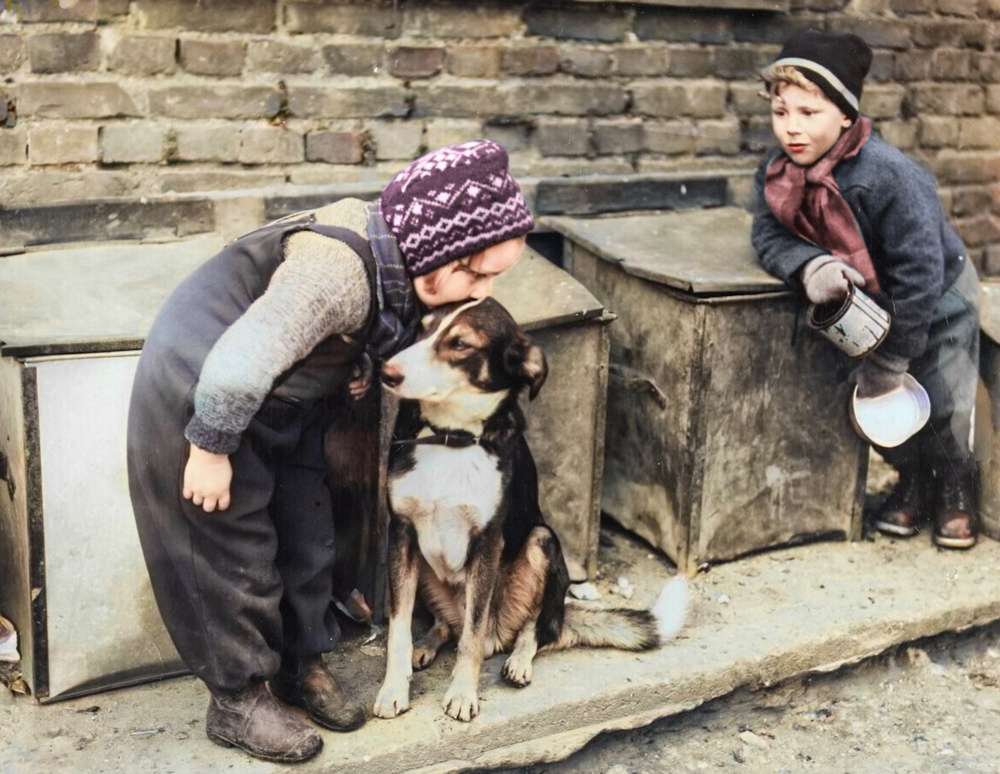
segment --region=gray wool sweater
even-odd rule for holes
[[[893,319],[890,331],[881,349],[888,354],[908,359],[920,356],[926,348],[928,331],[936,303],[961,273],[967,259],[964,245],[942,210],[934,177],[928,169],[873,133],[856,157],[842,161],[833,171],[842,195],[850,207],[873,262],[883,292],[890,305]],[[765,171],[783,151],[779,147],[765,157],[756,173],[754,214],[751,238],[763,269],[801,290],[797,272],[811,259],[830,252],[797,236],[776,219],[764,197]]]

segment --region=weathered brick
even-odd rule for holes
[[[912,40],[915,46],[934,48],[948,47],[961,48],[970,42],[970,38],[975,39],[975,31],[971,29],[968,22],[953,20],[922,20],[915,23],[911,29]]]
[[[95,32],[75,33],[43,33],[30,36],[27,40],[27,50],[32,73],[57,73],[75,71],[92,71],[97,69],[100,63],[99,38]]]
[[[536,146],[540,154],[544,156],[586,156],[590,151],[590,134],[588,121],[579,119],[544,119],[538,122],[535,139]]]
[[[646,148],[649,152],[669,155],[692,154],[695,148],[696,128],[694,124],[689,121],[676,120],[661,122],[646,122],[644,126],[644,140]]]
[[[934,7],[934,0],[892,0],[891,5],[892,12],[902,16],[913,15],[922,15],[931,13]]]
[[[914,51],[898,52],[895,57],[895,75],[898,80],[905,81],[918,81],[930,78],[931,66],[931,57],[924,51]]]
[[[615,72],[620,75],[629,77],[661,75],[667,73],[668,63],[668,51],[664,46],[622,46],[615,49],[613,54],[615,62]]]
[[[861,111],[873,118],[880,119],[893,119],[900,117],[903,100],[906,95],[905,87],[892,84],[871,84],[862,92],[861,105]]]
[[[955,84],[919,84],[912,87],[913,101],[918,112],[948,115],[977,115],[983,113],[984,103],[984,97],[982,88],[978,86]]]
[[[640,40],[663,40],[680,43],[697,43],[723,45],[733,41],[733,16],[723,13],[701,13],[679,10],[644,9],[642,13],[637,15],[634,22],[634,32]]]
[[[640,152],[644,146],[644,134],[642,121],[637,119],[622,119],[618,120],[604,121],[599,120],[594,122],[592,138],[593,146],[598,155],[619,155]]]
[[[959,131],[958,148],[963,149],[1000,149],[1000,119],[993,117],[978,117],[976,118],[962,118],[959,122]]]
[[[108,21],[128,14],[129,6],[128,0],[80,0],[71,7],[64,8],[61,4],[50,0],[18,0],[17,7],[18,19],[22,22],[63,22],[70,21],[87,22]]]
[[[983,255],[983,262],[981,272],[983,276],[992,277],[1000,276],[1000,245],[994,244],[984,246]]]
[[[888,51],[877,50],[873,52],[873,58],[867,79],[871,81],[889,81],[894,79],[894,66],[895,56],[894,52]]]
[[[755,77],[771,60],[768,52],[763,52],[757,48],[749,47],[736,48],[732,47],[721,47],[715,51],[716,75],[722,78],[733,79],[747,79]]]
[[[286,184],[286,174],[282,171],[269,172],[257,169],[244,171],[230,170],[223,171],[219,170],[170,170],[169,168],[158,172],[157,177],[160,193],[175,192],[179,193],[271,187],[279,187]]]
[[[1000,82],[1000,54],[992,53],[976,53],[972,54],[973,65],[972,69],[974,73],[982,82],[995,83]]]
[[[117,41],[109,58],[109,68],[128,75],[144,75],[169,74],[175,72],[177,41],[173,36],[140,35],[124,37]]]
[[[600,10],[580,7],[554,7],[536,6],[532,4],[524,10],[524,22],[530,35],[562,39],[572,39],[605,42],[622,41],[629,30],[629,15],[623,10],[608,7]]]
[[[627,93],[620,87],[611,83],[562,82],[553,80],[545,82],[503,83],[497,91],[498,95],[506,98],[505,104],[521,113],[559,115],[609,115],[623,113],[627,105]]]
[[[829,20],[828,25],[831,31],[861,35],[872,47],[895,49],[907,49],[910,45],[909,27],[901,22],[883,18],[871,18],[836,16]]]
[[[338,131],[322,130],[309,133],[306,137],[306,161],[340,164],[356,164],[361,163],[364,157],[364,152],[361,133],[356,131]]]
[[[423,125],[419,122],[397,121],[380,121],[367,123],[366,127],[375,149],[375,159],[382,160],[411,159],[417,157],[420,153],[423,140]]]
[[[428,122],[425,129],[426,146],[432,149],[454,144],[475,140],[483,137],[483,129],[482,122],[477,120],[453,119],[437,119]]]
[[[27,131],[25,125],[19,125],[12,128],[0,129],[0,166],[23,165],[27,159]]]
[[[473,81],[449,85],[431,84],[421,84],[413,86],[414,106],[414,116],[436,116],[463,118],[475,117],[486,118],[507,113],[508,95],[501,89],[496,89],[494,82],[489,82]],[[525,111],[525,107],[519,105],[518,110]]]
[[[741,142],[741,131],[739,119],[733,118],[718,120],[701,121],[697,123],[695,138],[695,154],[700,155],[735,155],[739,153]]]
[[[847,0],[790,0],[790,12],[797,13],[805,11],[818,13],[837,12],[843,12],[845,8],[848,4]]]
[[[980,0],[937,0],[937,9],[941,14],[946,15],[959,16],[971,18],[975,18],[979,12]]]
[[[765,44],[775,49],[775,53],[794,32],[805,27],[816,26],[813,21],[796,16],[789,16],[774,14],[758,13],[760,14],[734,14],[732,34],[733,40],[740,43]]]
[[[989,85],[991,86],[986,87],[986,109],[989,113],[994,114],[1000,113],[1000,86]]]
[[[770,115],[770,102],[761,95],[764,90],[763,84],[757,82],[741,83],[735,82],[729,85],[729,103],[732,110],[739,116],[743,117],[757,115]]]
[[[251,119],[271,116],[275,113],[274,106],[277,95],[276,89],[265,86],[253,86],[193,84],[188,85],[156,87],[150,88],[148,95],[150,110],[153,115],[179,119],[201,119],[210,118]]]
[[[158,163],[165,159],[167,151],[167,130],[165,126],[150,122],[133,123],[108,125],[101,127],[99,135],[100,159],[104,164],[125,163]]]
[[[208,123],[195,122],[177,125],[173,130],[174,136],[173,156],[177,161],[194,162],[202,161],[207,162],[232,163],[238,160],[240,145],[240,125],[228,122],[224,123],[213,122]]]
[[[940,49],[933,52],[932,59],[932,77],[936,80],[945,80],[952,81],[969,79],[971,70],[971,52],[965,50],[951,49]]]
[[[630,86],[633,97],[634,111],[640,114],[661,117],[692,116],[702,118],[721,118],[725,111],[727,88],[724,83],[704,80],[682,81],[636,81]]]
[[[761,153],[776,145],[776,141],[774,137],[770,118],[766,118],[758,116],[753,116],[743,122],[741,129],[741,147],[748,151],[755,153]]]
[[[360,44],[344,43],[324,46],[322,50],[323,56],[332,74],[336,74],[352,76],[376,76],[385,69],[386,49],[383,44]]]
[[[436,47],[412,47],[408,46],[395,48],[389,52],[389,68],[392,75],[402,78],[429,78],[440,72],[444,65],[446,52],[444,48]]]
[[[972,187],[957,187],[952,189],[950,213],[956,217],[967,217],[991,211],[993,198],[988,188],[984,186],[976,186]]]
[[[246,164],[274,164],[299,163],[304,160],[304,143],[302,134],[289,128],[264,125],[247,125],[242,129],[239,162]]]
[[[669,57],[668,72],[670,76],[677,78],[692,78],[709,77],[715,73],[715,48],[698,46],[672,46],[669,50]]]
[[[470,3],[468,8],[454,3],[443,7],[406,5],[403,9],[403,31],[408,36],[434,38],[510,38],[524,29],[519,7],[506,8],[502,5]]]
[[[504,146],[510,154],[531,148],[531,136],[533,128],[529,122],[512,122],[504,121],[499,123],[493,123],[487,122],[483,129],[483,138],[495,141]]]
[[[28,154],[29,162],[34,165],[43,165],[81,163],[92,163],[97,160],[98,148],[98,128],[93,124],[78,125],[57,123],[53,124],[48,123],[31,127],[28,132]]]
[[[0,36],[0,77],[7,75],[20,68],[27,59],[23,42],[20,36],[16,34],[4,34]]]
[[[557,48],[550,46],[521,46],[503,50],[501,56],[501,69],[504,74],[515,76],[535,76],[548,75],[554,73],[558,70],[560,57]]]
[[[243,41],[227,40],[181,39],[179,47],[179,60],[182,67],[188,72],[201,75],[222,76],[235,76],[242,73],[246,52],[246,45]]]
[[[260,40],[252,40],[247,44],[246,63],[249,70],[257,72],[286,73],[300,73],[313,72],[319,67],[320,55],[313,46],[296,44],[274,39],[264,39]]]
[[[344,87],[329,85],[324,87],[304,86],[289,87],[288,104],[290,112],[296,116],[306,118],[343,118],[400,117],[408,115],[410,111],[407,90],[396,85],[380,84],[381,85]]]
[[[941,186],[962,185],[991,184],[1000,178],[1000,154],[976,151],[962,152],[945,149],[928,162]]]
[[[75,83],[49,82],[30,82],[18,84],[17,93],[19,115],[37,118],[108,118],[120,116],[139,116],[139,112],[130,96],[117,83],[99,82]]]
[[[920,125],[917,120],[891,120],[878,122],[877,127],[883,138],[898,148],[905,150],[915,148],[918,144]]]
[[[581,77],[596,78],[602,78],[610,76],[613,70],[613,60],[611,51],[587,48],[566,47],[560,52],[560,69],[569,74]]]
[[[977,247],[988,243],[1000,241],[1000,220],[989,215],[981,215],[968,218],[960,218],[955,220],[955,225],[964,243],[970,247]]]
[[[315,34],[323,32],[375,37],[392,38],[399,37],[402,24],[402,20],[395,10],[393,0],[371,0],[367,2],[352,4],[318,4],[311,2],[288,2],[285,8],[286,18],[286,28],[293,33]]]
[[[495,78],[499,76],[500,70],[500,51],[498,47],[487,45],[457,45],[448,47],[446,59],[446,68],[449,73],[459,77],[484,78]]]
[[[255,0],[249,3],[242,0],[213,0],[209,2],[197,0],[133,0],[133,8],[141,26],[147,29],[177,28],[187,30],[209,32],[234,32],[267,33],[275,30],[277,0]]]
[[[953,147],[957,145],[959,128],[958,122],[952,117],[923,116],[919,120],[919,140],[921,145],[926,148],[938,148]]]

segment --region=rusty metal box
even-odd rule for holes
[[[849,388],[840,355],[831,345],[797,323],[798,302],[782,283],[759,268],[749,240],[751,218],[742,208],[718,208],[597,218],[549,217],[543,222],[565,236],[564,264],[618,319],[612,327],[602,510],[661,549],[682,568],[731,559],[760,549],[811,539],[860,537],[868,447],[852,432],[847,415]]]

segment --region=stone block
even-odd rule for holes
[[[914,45],[925,48],[937,48],[946,47],[961,48],[978,37],[975,30],[971,29],[968,22],[943,19],[939,20],[921,20],[914,23],[911,29],[912,40]]]
[[[530,35],[560,39],[570,39],[606,42],[615,42],[623,40],[629,31],[630,19],[625,10],[607,6],[601,9],[583,8],[579,5],[562,7],[551,7],[529,4],[524,13],[524,22]]]
[[[996,114],[1000,113],[1000,86],[991,85],[986,87],[985,107],[988,112],[992,114]]]
[[[633,98],[633,110],[640,114],[658,117],[671,118],[679,116],[693,116],[699,118],[720,118],[724,115],[728,90],[726,84],[717,81],[701,80],[663,81],[636,81],[630,87]]]
[[[993,117],[979,117],[975,118],[963,118],[959,120],[958,145],[959,149],[1000,149],[1000,119]]]
[[[533,131],[533,125],[528,122],[487,122],[483,128],[482,137],[500,143],[511,155],[531,148],[531,138]]]
[[[213,0],[209,2],[202,0],[133,0],[133,10],[141,28],[150,29],[179,28],[177,29],[206,32],[238,32],[264,34],[275,30],[277,18],[277,0],[255,0],[248,2],[241,0]]]
[[[972,71],[982,82],[991,83],[995,83],[1000,82],[1000,54],[992,53],[972,53]]]
[[[766,118],[758,116],[754,116],[744,120],[741,130],[741,145],[745,150],[755,153],[763,153],[776,145],[770,118]]]
[[[0,166],[23,165],[27,160],[27,129],[23,124],[10,128],[0,129]]]
[[[21,116],[30,116],[34,118],[109,118],[121,116],[136,116],[141,115],[129,94],[117,83],[107,82],[77,82],[73,83],[45,81],[19,84],[17,88],[18,111]]]
[[[98,35],[94,32],[76,33],[44,33],[32,35],[27,39],[27,51],[32,73],[58,73],[78,71],[96,71],[100,64],[100,48]]]
[[[521,19],[521,9],[515,3],[508,7],[503,4],[470,3],[465,6],[453,3],[439,8],[428,4],[411,4],[403,6],[403,29],[405,35],[420,38],[470,39],[483,38],[510,38],[522,32],[525,26]]]
[[[28,160],[33,165],[46,165],[84,163],[94,163],[98,157],[98,130],[96,125],[90,124],[79,125],[58,123],[47,123],[28,128]]]
[[[933,52],[932,59],[932,76],[935,80],[954,81],[969,80],[971,72],[971,51],[959,49],[938,49]]]
[[[456,45],[448,47],[445,66],[447,71],[453,75],[460,77],[473,78],[497,78],[500,73],[500,51],[498,47],[489,45]]]
[[[736,82],[729,85],[729,107],[740,117],[755,116],[770,116],[770,102],[760,95],[764,92],[763,84],[759,82],[740,83]]]
[[[812,21],[795,16],[783,16],[768,14],[742,14],[735,15],[732,32],[733,40],[739,43],[750,43],[758,45],[766,45],[775,49],[779,49],[793,32],[804,27],[815,26]]]
[[[920,122],[916,120],[891,120],[877,122],[877,128],[884,138],[893,145],[903,150],[909,150],[919,146]]]
[[[910,27],[905,22],[884,18],[835,16],[828,20],[829,30],[837,32],[858,34],[867,41],[872,48],[907,49],[910,45]]]
[[[598,155],[620,155],[641,152],[644,146],[644,137],[643,124],[640,119],[619,119],[607,121],[598,120],[593,122],[592,137],[592,144],[595,151]]]
[[[476,140],[483,137],[483,129],[482,122],[477,120],[453,119],[438,119],[427,122],[425,129],[426,146],[430,149],[434,149],[448,145],[461,143]]]
[[[555,73],[559,67],[560,56],[557,48],[550,46],[520,46],[503,50],[501,54],[501,70],[505,75],[518,76],[534,76],[549,75]]]
[[[509,101],[507,92],[497,88],[497,82],[488,80],[478,81],[470,80],[449,85],[431,84],[419,84],[413,86],[413,116],[420,117],[478,118],[484,120],[507,113]],[[517,110],[524,111],[528,110],[523,106],[519,106]]]
[[[954,147],[958,144],[959,124],[955,119],[950,117],[924,116],[919,119],[919,142],[921,146],[932,149],[950,147]]]
[[[250,40],[246,51],[246,64],[248,69],[255,72],[282,73],[301,73],[314,72],[320,65],[320,55],[313,46],[296,44],[274,39]]]
[[[951,190],[951,202],[950,213],[955,217],[968,217],[992,211],[993,197],[989,189],[984,186],[970,186],[968,187],[957,187]]]
[[[254,119],[274,115],[277,90],[268,86],[245,86],[222,84],[192,84],[149,88],[148,95],[150,112],[154,115],[178,119],[203,119],[207,118]]]
[[[694,153],[697,127],[691,121],[681,120],[674,121],[648,122],[644,123],[644,141],[646,150],[652,153],[671,155],[688,155]]]
[[[698,78],[711,77],[715,72],[715,47],[695,46],[672,46],[669,50],[669,57],[668,74],[675,78]]]
[[[160,74],[172,74],[176,69],[177,40],[172,36],[146,35],[135,35],[121,38],[112,49],[109,59],[109,68],[123,74],[144,76]]]
[[[930,78],[932,60],[927,52],[916,50],[912,51],[898,52],[895,57],[894,64],[894,72],[897,79],[906,82],[926,80]]]
[[[616,84],[550,80],[543,82],[531,81],[520,83],[503,83],[497,91],[498,96],[503,96],[509,112],[513,107],[519,113],[536,114],[584,116],[591,115],[611,115],[623,113],[627,107],[628,99],[626,91]]]
[[[920,15],[930,14],[934,7],[934,0],[891,0],[890,4],[891,10],[899,16]]]
[[[423,145],[423,126],[422,122],[402,121],[380,121],[365,124],[374,147],[376,160],[407,160],[415,158],[420,155]]]
[[[130,163],[158,163],[164,160],[167,154],[167,128],[163,125],[150,122],[138,122],[136,123],[114,124],[101,127],[99,135],[100,159],[103,164]]]
[[[319,4],[308,1],[304,2],[286,2],[285,7],[285,25],[288,32],[309,34],[328,33],[388,38],[399,38],[402,22],[401,15],[395,10],[393,0],[377,0],[356,4]]]
[[[310,86],[290,86],[288,93],[288,107],[293,116],[305,118],[342,118],[403,117],[409,115],[411,109],[407,90],[390,82],[380,82],[371,78],[366,85],[343,86],[332,84],[324,87]]]
[[[358,164],[362,162],[364,157],[364,150],[361,133],[356,131],[338,131],[322,130],[309,133],[306,137],[306,161],[337,164]]]
[[[264,125],[246,125],[241,132],[241,141],[238,160],[244,164],[290,164],[299,163],[304,160],[304,141],[301,133],[288,128]]]
[[[560,69],[568,74],[580,77],[595,78],[606,78],[612,74],[614,62],[611,51],[597,49],[568,47],[563,49],[560,54]]]
[[[872,64],[867,77],[868,81],[889,81],[894,80],[895,64],[895,53],[890,51],[876,50],[874,52]]]
[[[286,174],[282,171],[264,171],[259,169],[247,170],[178,170],[167,168],[159,171],[156,178],[161,193],[175,192],[180,193],[274,187],[286,185]]]
[[[955,219],[955,225],[964,243],[969,247],[977,247],[1000,241],[1000,220],[987,214],[965,218],[959,218]]]
[[[728,79],[747,79],[754,78],[772,59],[768,52],[754,47],[720,47],[715,53],[715,73],[718,77]]]
[[[980,151],[957,151],[945,149],[929,160],[929,165],[942,186],[963,185],[993,185],[1000,177],[1000,154]]]
[[[407,46],[395,48],[389,52],[388,60],[390,73],[396,77],[405,78],[429,78],[437,74],[443,69],[446,51],[443,47],[425,47]]]
[[[246,45],[243,41],[231,40],[181,39],[179,47],[179,61],[184,70],[192,74],[216,76],[236,76],[242,74],[246,53]]]
[[[71,7],[62,7],[62,4],[51,0],[18,0],[17,11],[19,21],[23,23],[50,22],[105,22],[127,15],[129,11],[129,0],[80,0]]]
[[[590,152],[590,136],[589,121],[577,119],[544,119],[539,122],[536,130],[535,143],[538,150],[543,156],[587,156]]]
[[[178,161],[231,163],[239,160],[240,138],[240,125],[229,122],[216,122],[208,123],[197,122],[177,125],[173,130],[174,136],[173,158]]]
[[[733,39],[733,15],[720,12],[705,12],[701,13],[678,9],[663,10],[644,9],[643,13],[637,15],[633,25],[634,32],[640,40],[663,40],[679,43],[695,43],[721,45],[729,44]]]
[[[984,108],[984,94],[982,88],[978,86],[958,84],[917,84],[912,87],[913,105],[920,114],[926,113],[942,115],[977,115],[982,113]]]
[[[650,45],[652,46],[618,46],[612,51],[615,63],[614,70],[616,74],[628,77],[656,76],[668,73],[668,50],[662,46]]]
[[[875,119],[894,119],[900,117],[903,100],[906,95],[905,87],[893,84],[872,84],[864,89],[861,100],[861,111]]]
[[[327,64],[331,73],[335,75],[360,76],[377,76],[385,70],[386,49],[384,45],[379,43],[371,44],[339,43],[324,46],[322,50],[323,57]]]
[[[741,142],[741,129],[739,120],[735,118],[728,118],[719,120],[699,121],[696,126],[695,139],[695,154],[700,155],[735,155],[740,152]]]
[[[975,18],[979,12],[980,0],[937,0],[936,4],[938,12],[947,16],[957,16],[971,18]]]
[[[0,77],[8,75],[18,70],[27,59],[24,44],[20,35],[14,34],[2,34],[0,37]]]

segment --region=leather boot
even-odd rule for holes
[[[884,503],[877,510],[873,518],[872,525],[881,532],[898,537],[910,537],[917,533],[925,517],[925,513],[922,480],[919,466],[916,465],[900,469],[899,481]]]
[[[281,670],[270,680],[271,692],[285,703],[304,708],[311,720],[328,729],[336,731],[351,731],[361,727],[366,721],[365,710],[361,704],[352,700],[340,687],[319,656],[300,658],[283,658]]]
[[[301,719],[279,704],[268,691],[262,681],[236,691],[211,690],[212,695],[206,719],[206,734],[214,742],[225,747],[236,747],[255,757],[271,761],[289,763],[305,761],[318,754],[324,745],[321,736]]]
[[[967,549],[976,545],[978,533],[978,523],[969,487],[965,485],[964,477],[953,472],[935,473],[934,479],[936,486],[934,516],[933,542],[940,547],[952,549]]]

